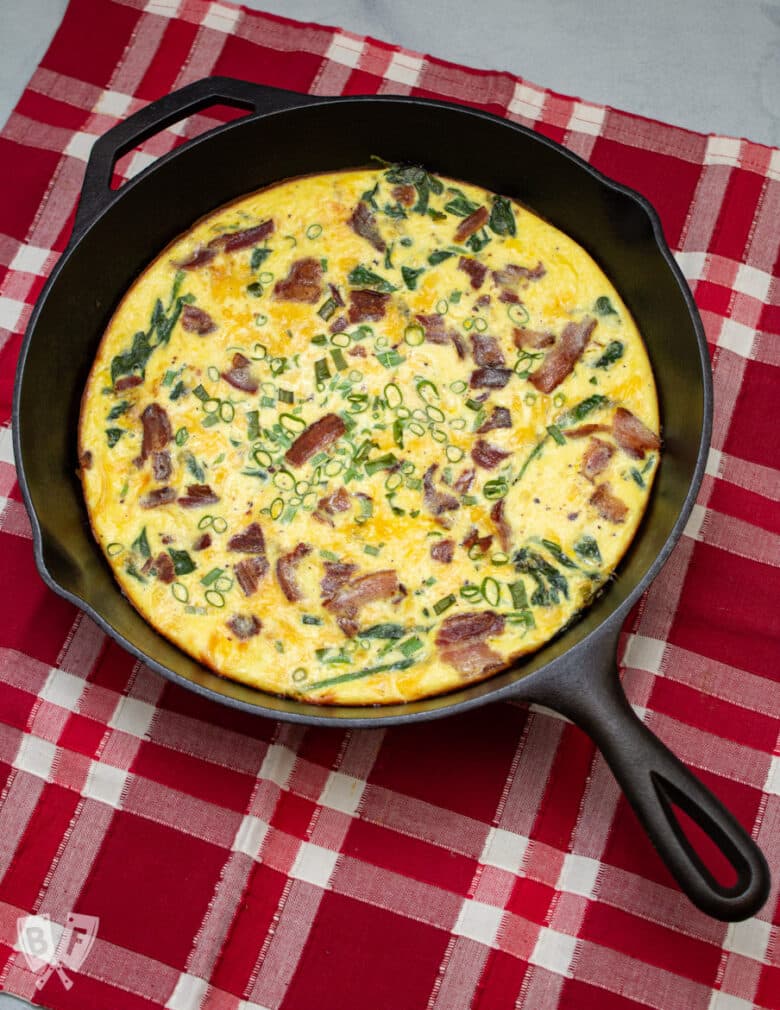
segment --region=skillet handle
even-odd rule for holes
[[[702,912],[724,921],[739,921],[754,915],[766,901],[770,887],[769,869],[761,850],[737,820],[686,766],[648,729],[635,713],[622,690],[615,665],[619,623],[596,645],[594,662],[576,670],[570,668],[533,693],[533,699],[567,716],[590,736],[598,746],[658,852],[686,895]],[[717,846],[736,872],[736,881],[728,887],[712,875],[684,833],[675,814],[674,805],[686,813]]]
[[[220,104],[245,109],[255,114],[266,114],[290,108],[329,100],[323,98],[226,77],[215,76],[198,80],[152,102],[107,131],[94,142],[87,165],[74,224],[71,242],[75,241],[105,208],[116,198],[118,191],[110,188],[115,162],[129,151],[162,130],[209,106]]]

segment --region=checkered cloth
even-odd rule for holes
[[[350,732],[279,724],[226,710],[170,684],[134,660],[71,605],[46,590],[34,568],[28,522],[15,479],[10,430],[0,431],[0,987],[58,1010],[197,1010],[463,1010],[471,1008],[721,1010],[780,1007],[777,887],[757,918],[728,927],[693,910],[666,872],[593,745],[577,728],[549,713],[503,703],[449,720],[384,731]],[[700,308],[712,352],[716,399],[714,438],[699,499],[677,550],[625,627],[620,649],[626,690],[644,719],[738,815],[780,873],[780,760],[778,756],[780,547],[777,382],[780,359],[780,151],[725,137],[708,137],[551,93],[507,74],[472,71],[335,29],[305,25],[207,0],[72,0],[58,33],[0,137],[0,424],[8,425],[15,360],[30,310],[70,231],[84,165],[95,137],[149,101],[204,75],[225,74],[317,94],[403,93],[455,100],[492,111],[552,137],[652,200]],[[33,912],[50,916],[56,932],[72,912],[99,917],[97,938],[68,994],[55,974],[41,991],[17,944],[17,918]],[[119,164],[124,177],[219,118],[212,110],[156,137]]]

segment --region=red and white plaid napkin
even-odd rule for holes
[[[8,427],[0,431],[0,987],[58,1010],[278,1010],[556,1010],[742,1010],[780,1007],[778,884],[759,917],[728,927],[697,913],[674,885],[592,744],[577,728],[549,714],[506,703],[431,724],[369,732],[309,729],[239,715],[171,685],[128,656],[75,608],[45,589],[33,565],[29,526],[17,488]],[[30,310],[69,233],[86,159],[95,137],[147,102],[206,74],[224,74],[318,94],[407,93],[461,101],[522,122],[565,145],[653,201],[700,308],[713,356],[716,410],[713,445],[699,499],[680,544],[624,630],[622,658],[626,691],[645,719],[750,828],[780,877],[780,759],[778,755],[780,596],[780,462],[777,407],[780,358],[780,151],[722,136],[708,137],[545,91],[509,74],[473,71],[332,28],[305,25],[208,0],[71,0],[64,21],[0,138],[0,425],[8,425],[16,357]],[[56,939],[72,914],[100,918],[94,943],[67,991],[60,976],[33,971],[18,944],[17,918],[47,914]],[[212,111],[158,136],[119,165],[125,176],[218,119]]]

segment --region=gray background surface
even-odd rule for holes
[[[483,0],[477,2],[425,0],[248,0],[245,5],[303,20],[331,24],[467,65],[513,72],[540,86],[698,130],[745,137],[780,147],[780,0],[553,0]],[[66,7],[66,0],[0,0],[0,123],[4,123],[49,42]]]

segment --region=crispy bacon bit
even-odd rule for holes
[[[276,574],[281,588],[288,601],[293,602],[300,600],[303,595],[297,582],[296,575],[296,569],[301,560],[310,554],[312,549],[309,544],[299,543],[292,551],[279,557],[276,564]]]
[[[355,324],[366,320],[377,321],[384,317],[388,300],[389,294],[366,289],[350,290],[349,297],[349,305],[348,314],[350,323]]]
[[[488,220],[489,214],[486,207],[481,207],[460,221],[454,235],[454,242],[458,244],[462,243],[470,236],[484,226]]]
[[[340,585],[331,596],[324,601],[324,606],[337,615],[339,624],[345,634],[352,635],[357,631],[355,620],[360,609],[368,603],[381,599],[392,598],[402,591],[395,570],[382,570],[354,578]]]
[[[450,539],[443,539],[431,545],[430,554],[431,558],[442,563],[448,564],[452,562],[454,554],[454,541]]]
[[[508,408],[502,406],[498,406],[493,409],[491,416],[477,429],[477,434],[483,434],[495,429],[511,428],[511,416]]]
[[[195,333],[199,335],[206,335],[216,330],[216,324],[210,315],[202,309],[190,304],[185,304],[182,309],[181,316],[181,322],[182,326],[185,331]]]
[[[504,631],[505,621],[503,616],[492,611],[483,611],[460,614],[456,614],[446,618],[438,630],[435,641],[437,645],[447,645],[474,639],[492,637],[499,635]]]
[[[426,342],[442,345],[452,343],[455,348],[459,358],[463,359],[465,355],[465,350],[459,336],[455,330],[445,328],[445,317],[440,314],[432,314],[428,315],[418,314],[415,319],[423,326]]]
[[[346,315],[339,315],[329,327],[329,332],[332,334],[343,332],[348,326],[348,320]]]
[[[479,438],[474,445],[470,453],[471,457],[476,464],[481,467],[489,470],[494,468],[511,454]]]
[[[492,277],[498,286],[516,286],[521,280],[525,280],[526,284],[532,280],[537,280],[545,276],[546,270],[543,263],[539,261],[536,267],[531,269],[520,265],[510,264],[498,270],[492,272]]]
[[[630,456],[637,459],[643,458],[646,450],[660,450],[660,438],[647,427],[632,413],[625,408],[619,407],[616,411],[613,421],[612,430],[618,445]]]
[[[490,547],[493,538],[492,534],[486,534],[480,537],[476,526],[471,526],[466,536],[461,544],[467,551],[471,551],[476,546],[480,554],[484,554]]]
[[[465,257],[460,257],[458,264],[458,268],[467,274],[470,278],[472,288],[478,290],[483,284],[487,271],[487,267],[482,263],[476,260]]]
[[[504,662],[499,655],[487,646],[484,639],[503,633],[504,627],[504,617],[491,611],[484,611],[475,613],[455,615],[445,619],[437,634],[436,643],[440,648],[441,658],[452,665],[467,679],[473,679],[501,666]]]
[[[505,288],[501,290],[501,291],[498,297],[502,303],[513,304],[520,304],[521,300],[517,294]]]
[[[197,269],[208,264],[215,258],[217,250],[210,243],[210,247],[201,247],[197,249],[186,259],[182,261],[173,261],[173,265],[179,269],[186,270]]]
[[[162,483],[171,477],[172,470],[170,453],[166,450],[162,451],[156,451],[152,453],[152,470],[154,479]]]
[[[243,354],[236,352],[233,356],[230,370],[221,373],[222,378],[232,386],[242,391],[250,393],[255,393],[259,387],[259,383],[252,375],[250,370],[251,366],[251,362]]]
[[[331,293],[331,296],[338,307],[344,307],[345,303],[340,291],[338,287],[334,283],[329,283],[328,286]]]
[[[347,353],[351,356],[355,356],[364,358],[368,355],[365,349],[361,344],[357,344],[352,346]]]
[[[520,350],[527,348],[539,349],[551,346],[555,341],[555,337],[553,333],[548,331],[537,331],[525,328],[514,327],[513,330],[513,338],[515,346]]]
[[[151,403],[143,411],[141,417],[143,428],[143,434],[141,454],[142,459],[146,460],[152,452],[164,449],[172,437],[172,430],[166,410],[156,403]]]
[[[351,500],[349,494],[343,486],[330,494],[319,499],[317,511],[324,511],[329,515],[333,515],[338,512],[343,512],[349,510]]]
[[[265,543],[263,531],[259,523],[254,522],[241,532],[233,535],[228,542],[228,550],[265,556]]]
[[[474,480],[476,472],[473,468],[468,468],[463,470],[461,474],[456,478],[452,486],[455,491],[460,494],[467,494]]]
[[[587,445],[581,467],[582,474],[591,481],[606,468],[615,450],[613,446],[600,439],[591,437]]]
[[[187,486],[187,495],[178,498],[178,503],[184,507],[200,507],[217,503],[220,499],[212,490],[208,484],[192,484]]]
[[[347,582],[357,570],[357,565],[351,563],[325,562],[325,574],[321,582],[321,592],[323,599],[329,599],[342,586]]]
[[[502,657],[481,640],[442,647],[440,653],[442,660],[454,666],[466,681],[478,679],[499,670],[504,663]]]
[[[305,429],[286,452],[285,458],[292,466],[300,466],[318,452],[327,449],[345,433],[346,427],[341,417],[335,414],[326,414]]]
[[[612,493],[609,481],[599,485],[589,499],[590,503],[594,505],[602,517],[613,523],[622,523],[625,519],[628,512],[628,508],[623,501]]]
[[[598,432],[607,432],[613,430],[607,425],[594,423],[590,423],[575,428],[565,429],[564,434],[569,438],[577,438],[586,437]]]
[[[510,526],[504,514],[505,503],[505,499],[501,498],[495,502],[491,510],[490,515],[497,528],[499,542],[503,551],[507,552],[510,548],[512,531]]]
[[[308,257],[296,261],[291,265],[288,275],[285,279],[276,282],[274,289],[274,294],[278,299],[286,301],[303,302],[313,304],[320,300],[322,292],[321,282],[322,274],[322,266],[319,259]]]
[[[175,571],[172,559],[168,553],[161,553],[154,559],[154,566],[158,580],[164,583],[169,584],[173,582],[175,578]]]
[[[471,339],[474,359],[477,364],[481,366],[497,366],[501,367],[505,366],[505,357],[495,337],[483,334],[472,334]]]
[[[262,622],[254,615],[235,614],[226,623],[227,626],[236,637],[241,640],[246,640],[258,634],[262,628]]]
[[[169,504],[175,500],[176,496],[175,490],[168,486],[154,489],[140,499],[141,508],[149,509]]]
[[[414,186],[409,183],[404,185],[398,185],[393,188],[391,192],[392,197],[399,203],[404,206],[411,206],[415,203],[416,197],[416,191]]]
[[[253,557],[244,559],[235,565],[233,570],[236,578],[245,596],[249,597],[253,595],[268,569],[268,563],[265,557]]]
[[[210,533],[203,533],[193,542],[192,549],[196,551],[201,551],[211,546],[212,541]]]
[[[355,233],[364,238],[379,252],[385,252],[386,244],[378,228],[375,216],[367,203],[361,200],[357,205],[348,221],[349,225]]]
[[[128,375],[118,379],[114,385],[114,390],[117,392],[123,391],[137,386],[141,384],[143,380],[141,376],[134,374],[132,375]]]
[[[567,324],[558,341],[537,370],[529,375],[529,381],[541,392],[549,394],[568,376],[581,356],[596,325],[596,319],[586,316],[580,322]]]
[[[437,517],[446,511],[451,511],[459,508],[460,504],[456,498],[446,493],[438,491],[434,485],[435,474],[439,464],[432,464],[426,471],[423,477],[424,497],[424,502],[429,511]]]
[[[511,369],[496,367],[482,367],[472,372],[470,379],[470,387],[488,389],[504,388],[508,383],[512,373]]]
[[[82,453],[79,458],[79,465],[82,470],[87,470],[92,468],[93,462],[93,457],[91,451],[87,450]]]
[[[255,226],[242,230],[223,234],[209,242],[209,247],[220,247],[228,254],[254,245],[271,235],[274,230],[274,222],[270,219]]]

